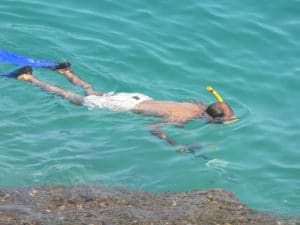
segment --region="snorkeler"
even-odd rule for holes
[[[216,98],[218,102],[208,105],[196,102],[185,102],[165,101],[155,100],[145,95],[138,93],[106,93],[95,91],[90,84],[84,81],[71,71],[71,64],[67,62],[51,64],[47,62],[44,64],[36,67],[49,69],[55,71],[64,76],[75,85],[82,87],[86,91],[86,96],[79,95],[75,93],[62,89],[60,87],[49,84],[39,80],[32,75],[32,65],[24,66],[14,71],[2,74],[0,76],[12,77],[17,79],[26,81],[34,84],[44,90],[53,93],[62,97],[77,105],[83,105],[92,108],[106,108],[115,111],[126,111],[149,116],[163,117],[164,121],[156,124],[149,125],[152,134],[157,137],[166,141],[172,145],[181,147],[181,151],[187,151],[192,152],[197,148],[201,147],[198,145],[183,145],[178,143],[167,135],[161,128],[167,125],[182,125],[192,119],[205,119],[209,122],[218,123],[229,123],[237,120],[230,107],[212,87],[208,86],[207,90],[213,94]],[[26,64],[28,60],[21,63],[14,63],[18,65]],[[39,63],[43,60],[37,60]],[[20,57],[24,56],[16,55]]]

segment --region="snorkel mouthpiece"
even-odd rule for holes
[[[236,122],[240,119],[236,117],[233,117],[232,119],[222,122],[225,124],[231,124]]]
[[[222,98],[217,92],[217,91],[212,88],[211,86],[207,86],[207,90],[216,98],[218,102],[224,102]]]

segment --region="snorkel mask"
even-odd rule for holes
[[[228,110],[233,114],[232,110],[231,109],[227,103],[226,104],[220,95],[219,95],[217,91],[210,86],[207,86],[207,90],[216,98],[217,102],[217,103],[212,104],[207,108],[206,112],[212,119],[213,117],[213,122],[228,124],[233,123],[239,120],[237,117],[233,116],[229,118],[226,118],[224,119],[225,114],[225,109]]]

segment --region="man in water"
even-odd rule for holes
[[[162,139],[175,146],[184,146],[179,144],[173,139],[167,136],[160,128],[166,125],[174,124],[181,125],[192,119],[202,118],[215,123],[224,123],[237,120],[228,104],[223,101],[223,100],[213,88],[208,87],[208,90],[217,98],[218,102],[208,105],[195,102],[185,102],[165,101],[155,100],[145,95],[137,93],[104,93],[93,90],[92,86],[73,73],[70,68],[71,64],[67,62],[58,65],[52,69],[64,76],[71,82],[76,85],[81,86],[86,92],[86,96],[79,95],[75,93],[62,89],[57,86],[52,85],[39,80],[33,76],[31,66],[24,66],[14,72],[13,77],[32,83],[44,90],[54,93],[66,99],[75,104],[84,105],[90,108],[107,108],[116,111],[127,111],[144,115],[160,117],[164,119],[164,121],[157,124],[149,125],[152,134]],[[198,146],[185,146],[181,151],[189,151],[193,152]]]

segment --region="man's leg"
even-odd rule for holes
[[[88,83],[85,81],[84,81],[78,76],[73,73],[70,68],[71,64],[67,62],[65,63],[61,63],[56,70],[59,73],[63,75],[68,78],[69,81],[76,85],[81,87],[85,89],[86,93],[86,95],[95,95],[100,96],[104,93],[93,90],[92,86]]]
[[[79,95],[75,93],[61,89],[61,88],[44,82],[39,80],[32,75],[32,68],[28,66],[29,67],[24,67],[22,68],[24,72],[16,76],[17,79],[27,81],[32,83],[44,90],[47,91],[51,92],[64,98],[75,104],[82,105],[84,98],[84,96]]]

